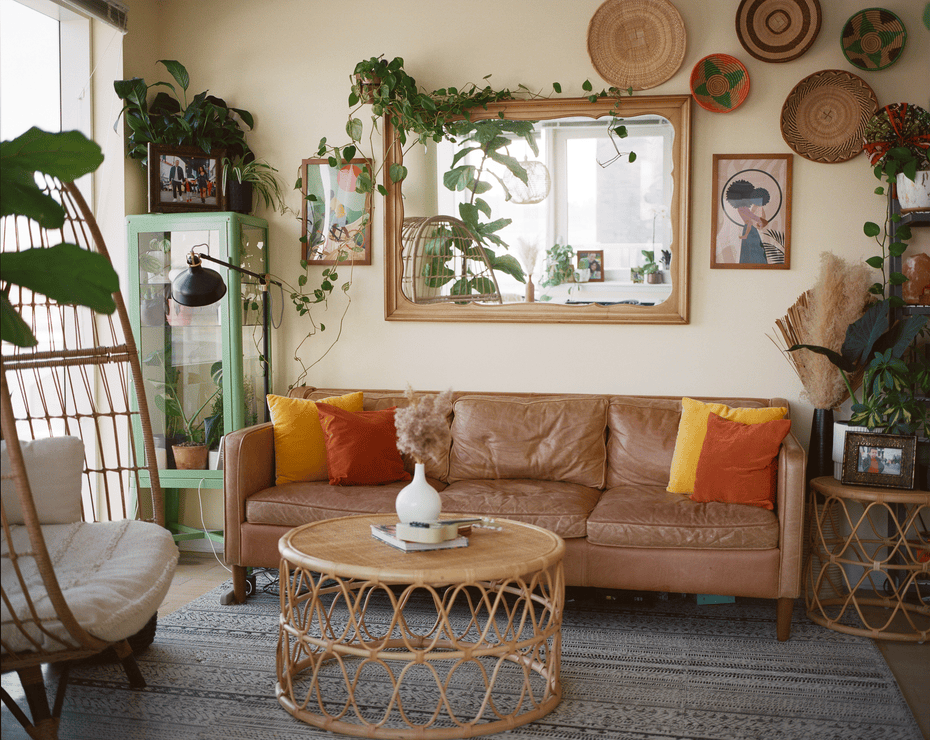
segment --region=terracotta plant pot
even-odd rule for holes
[[[207,445],[201,445],[182,444],[172,446],[175,460],[176,468],[180,470],[201,470],[206,469],[209,449]]]

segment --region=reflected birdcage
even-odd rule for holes
[[[403,220],[402,236],[404,273],[402,283],[404,295],[416,304],[444,303],[467,303],[486,302],[503,303],[495,275],[485,251],[464,222],[449,216],[409,217]]]
[[[502,182],[509,192],[510,196],[509,200],[515,204],[528,205],[540,203],[548,196],[551,185],[550,175],[546,165],[539,161],[524,160],[519,164],[527,173],[527,182],[525,183],[508,170],[502,178]]]

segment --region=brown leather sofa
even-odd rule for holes
[[[427,475],[443,498],[443,514],[477,515],[530,522],[558,533],[567,542],[564,563],[567,586],[741,596],[777,599],[777,638],[788,639],[793,602],[800,595],[805,491],[805,451],[790,433],[782,444],[777,465],[777,503],[774,511],[746,505],[693,502],[688,496],[666,492],[681,412],[681,398],[610,395],[487,393],[453,393],[451,450],[439,463],[427,463]],[[233,567],[235,600],[245,600],[247,567],[279,567],[278,539],[291,528],[312,521],[346,515],[393,512],[395,495],[406,483],[349,487],[331,486],[327,481],[275,484],[274,431],[270,422],[227,435],[225,446],[225,559]],[[364,391],[365,410],[406,405],[402,391]],[[784,399],[700,398],[734,407],[789,406]],[[289,395],[318,400],[347,390],[301,388]]]

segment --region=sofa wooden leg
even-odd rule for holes
[[[777,601],[777,637],[779,641],[788,641],[791,631],[791,622],[795,599],[789,598],[779,598]]]
[[[243,566],[232,565],[233,585],[233,589],[235,602],[240,604],[245,603],[247,596],[247,568]]]

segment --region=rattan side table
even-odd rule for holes
[[[811,480],[810,519],[810,549],[804,571],[807,615],[815,622],[836,631],[886,640],[923,642],[930,638],[930,539],[927,528],[930,523],[930,492],[844,485],[832,477],[819,477]]]
[[[371,537],[371,523],[393,523],[395,515],[346,517],[307,524],[290,531],[279,541],[281,597],[276,693],[279,703],[297,719],[333,732],[376,738],[462,738],[505,731],[543,717],[561,701],[560,659],[564,584],[562,562],[565,546],[560,537],[542,528],[500,519],[501,530],[474,529],[466,548],[404,553]]]

